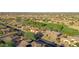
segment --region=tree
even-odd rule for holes
[[[0,30],[0,36],[4,35],[3,34],[2,30],[1,32]]]
[[[76,43],[77,47],[79,47],[79,42]]]

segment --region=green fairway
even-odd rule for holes
[[[24,32],[24,37],[28,39],[35,40],[34,33],[30,32],[26,32],[25,34]]]
[[[25,20],[23,23],[23,24],[28,25],[34,27],[36,27],[40,29],[45,29],[49,30],[62,32],[64,34],[71,35],[71,36],[75,35],[79,35],[79,31],[72,28],[70,28],[67,26],[63,24],[59,24],[49,23],[35,22],[35,21],[28,19],[30,20]]]

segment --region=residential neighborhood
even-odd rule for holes
[[[1,12],[0,15],[0,47],[79,47],[79,13],[51,13],[53,12],[49,13],[39,13],[41,12],[34,13],[30,12],[32,13],[27,12],[29,13],[25,12],[26,13],[20,12]]]

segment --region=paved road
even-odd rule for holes
[[[12,32],[10,33],[9,33],[0,37],[1,38],[2,38],[13,35],[14,34],[18,32]]]

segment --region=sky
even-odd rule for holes
[[[0,12],[78,12],[79,10],[79,0],[0,0]]]

